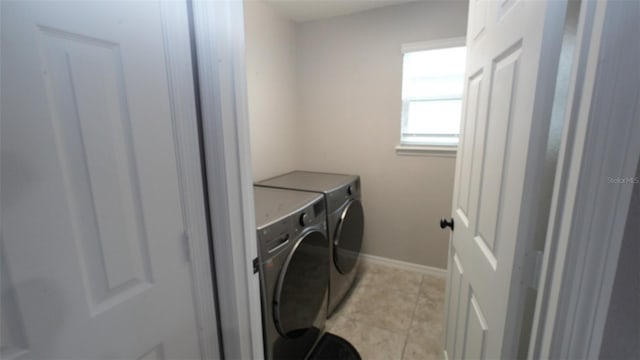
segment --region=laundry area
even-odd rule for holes
[[[401,144],[403,88],[403,45],[465,37],[468,12],[468,2],[297,2],[248,1],[244,7],[247,86],[258,247],[265,352],[268,359],[305,358],[374,359],[425,359],[442,357],[445,310],[445,288],[449,232],[440,228],[439,220],[451,213],[456,154],[455,146],[429,152],[412,151],[412,144]],[[325,334],[336,335],[348,344],[334,344],[343,357],[319,355]]]
[[[157,0],[149,1],[0,1],[0,186],[0,359],[265,359],[269,360],[552,359],[640,359],[638,242],[640,131],[640,2],[609,0],[470,1],[394,0]]]

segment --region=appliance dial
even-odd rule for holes
[[[306,213],[302,213],[300,217],[300,223],[302,226],[306,226],[310,224],[311,222],[311,217]]]

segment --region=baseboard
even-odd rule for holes
[[[411,271],[418,272],[422,274],[427,275],[442,277],[446,277],[447,271],[444,269],[402,261],[361,253],[360,258],[365,262],[398,268],[399,269]]]

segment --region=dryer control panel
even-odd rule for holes
[[[360,179],[358,176],[355,180],[343,186],[331,191],[327,193],[327,207],[330,213],[339,209],[343,204],[347,202],[351,199],[360,199],[361,190],[360,183]]]
[[[289,245],[293,245],[298,238],[310,228],[320,228],[324,233],[326,230],[326,213],[323,200],[319,199],[318,201],[295,212],[285,218],[268,225],[257,231],[259,249],[263,256],[269,256],[285,248]]]

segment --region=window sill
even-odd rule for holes
[[[397,155],[406,156],[424,156],[447,157],[455,157],[457,152],[457,145],[450,146],[432,145],[398,145],[395,149]]]

